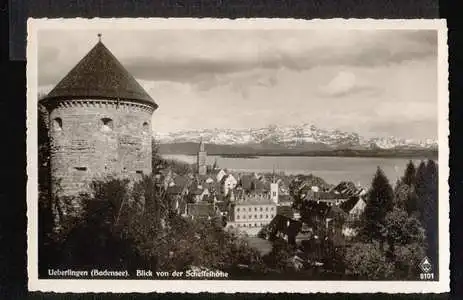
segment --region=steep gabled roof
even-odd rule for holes
[[[45,98],[41,100],[44,104],[51,103],[55,100],[62,99],[116,99],[133,101],[151,105],[156,109],[158,106],[131,74],[125,68],[100,40],[88,53],[54,88]]]

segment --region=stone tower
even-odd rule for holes
[[[140,178],[142,174],[151,174],[151,140],[152,136],[151,117],[158,106],[101,41],[101,35],[99,34],[99,41],[77,65],[68,73],[40,103],[48,109],[50,124],[50,160],[53,195],[74,195],[86,190],[88,183],[92,180],[110,175],[132,179]]]
[[[273,172],[272,181],[270,185],[271,193],[271,199],[275,204],[279,204],[279,185],[275,178],[275,172],[273,169]]]
[[[201,175],[206,175],[207,171],[207,152],[205,151],[205,147],[203,142],[201,138],[199,149],[197,157],[197,162],[198,174]]]

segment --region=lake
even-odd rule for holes
[[[216,161],[219,167],[237,171],[248,172],[272,172],[274,168],[276,173],[283,171],[287,174],[311,174],[323,178],[327,183],[336,184],[342,181],[350,181],[363,186],[369,186],[378,166],[380,166],[388,178],[391,184],[394,185],[396,180],[402,176],[407,163],[411,159],[401,158],[381,158],[359,157],[313,157],[259,156],[255,158],[233,158],[209,155],[206,162],[211,165]],[[167,159],[174,159],[190,163],[196,163],[196,156],[188,155],[172,155],[164,154],[163,157]],[[420,159],[414,159],[415,166],[418,166]]]

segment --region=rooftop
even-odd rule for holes
[[[59,99],[116,99],[132,101],[150,105],[156,109],[158,106],[150,96],[101,41],[101,38],[97,43],[57,85],[52,90],[41,102],[45,104],[50,103]]]
[[[236,205],[277,205],[270,199],[265,197],[255,196],[257,195],[253,195],[239,200],[236,202]]]

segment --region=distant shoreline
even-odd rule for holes
[[[344,149],[326,149],[319,145],[311,145],[312,148],[307,147],[301,148],[287,148],[281,145],[264,144],[250,145],[229,145],[207,144],[205,146],[208,155],[219,156],[226,158],[233,158],[254,159],[259,157],[270,156],[279,157],[283,156],[292,157],[340,157],[391,158],[399,158],[438,159],[438,149]],[[169,155],[197,155],[198,148],[198,144],[189,142],[185,143],[159,144],[159,153]]]
[[[357,158],[388,158],[395,159],[393,158],[406,159],[432,159],[436,160],[439,156],[436,154],[423,154],[419,153],[413,154],[377,153],[360,153],[362,154],[346,153],[341,154],[339,153],[302,153],[304,154],[296,153],[261,153],[253,155],[245,154],[230,154],[208,153],[209,156],[218,156],[224,158],[233,158],[252,159],[256,159],[260,157],[334,157]],[[162,155],[178,155],[197,156],[193,153],[174,153],[159,153]]]

